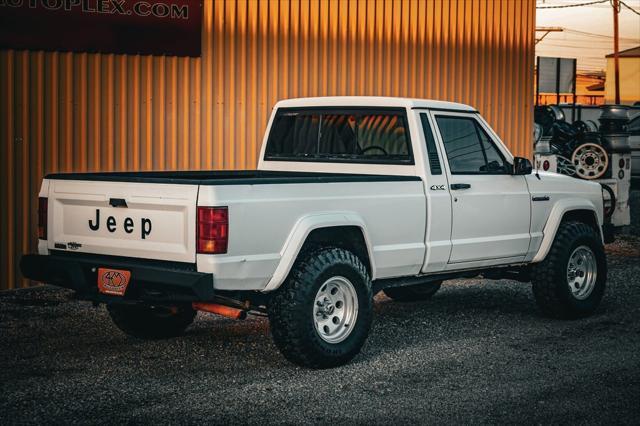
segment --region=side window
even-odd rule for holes
[[[448,159],[450,169],[452,174],[508,174],[510,168],[487,134],[473,118],[446,116],[435,116],[443,140]]]
[[[404,110],[340,109],[341,110],[283,109],[276,114],[267,143],[265,160],[295,161],[340,161],[361,163],[376,162],[395,164],[414,164]]]

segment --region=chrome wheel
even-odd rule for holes
[[[599,145],[592,143],[586,143],[577,147],[572,156],[572,162],[575,167],[576,173],[580,178],[591,180],[603,176],[607,169],[609,161],[608,155],[604,148]]]
[[[581,300],[587,299],[594,289],[597,278],[597,264],[596,257],[592,249],[583,245],[576,248],[571,255],[567,267],[567,282],[572,294],[576,299]]]
[[[313,310],[315,327],[319,335],[325,342],[333,344],[338,343],[346,339],[350,334],[354,328],[358,314],[358,298],[354,285],[347,279],[341,276],[337,276],[329,279],[322,284],[315,298]]]

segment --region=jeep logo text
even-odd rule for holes
[[[143,240],[151,233],[152,227],[151,220],[147,218],[142,218],[140,222],[140,235]],[[89,228],[93,231],[98,231],[100,228],[100,210],[96,209],[95,219],[88,219]],[[124,220],[123,225],[124,231],[129,234],[133,233],[135,228],[134,220],[127,216]],[[111,233],[115,232],[117,228],[116,218],[113,216],[108,216],[106,220],[106,228]]]

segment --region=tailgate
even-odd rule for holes
[[[196,207],[198,186],[186,184],[141,183],[64,180],[51,180],[49,189],[48,248],[52,250],[62,250],[96,254],[154,259],[181,262],[195,262]]]

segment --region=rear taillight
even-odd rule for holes
[[[228,231],[229,227],[228,214],[228,207],[197,207],[197,253],[208,254],[221,254],[227,252],[228,242]]]
[[[48,199],[45,197],[40,197],[38,205],[38,238],[43,240],[47,240],[47,227],[48,205]]]

